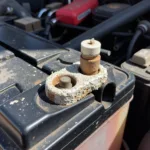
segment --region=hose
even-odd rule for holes
[[[131,7],[124,10],[115,15],[103,22],[94,27],[80,35],[68,42],[63,45],[65,47],[69,47],[78,50],[80,49],[80,44],[83,40],[92,38],[99,39],[103,38],[106,35],[110,33],[119,27],[130,22],[131,22],[138,17],[150,11],[150,4],[149,0],[144,0],[132,6]]]
[[[12,7],[14,11],[14,15],[15,14],[19,17],[21,18],[29,16],[31,16],[31,14],[23,7],[15,0],[7,0],[7,6]]]
[[[0,15],[2,15],[6,13],[7,9],[6,4],[6,0],[1,0],[0,3]]]
[[[0,3],[0,15],[4,14],[2,13],[7,13],[7,8],[13,8],[13,10],[14,14],[21,18],[29,16],[31,16],[31,14],[23,7],[15,0],[1,0]]]
[[[85,27],[81,26],[76,26],[72,25],[59,22],[58,21],[57,25],[63,27],[69,28],[75,30],[86,31],[90,29],[90,28]]]
[[[129,59],[131,56],[132,55],[134,46],[136,42],[140,36],[146,34],[146,33],[150,33],[150,22],[146,20],[143,20],[138,24],[136,32],[133,37],[129,45],[127,53],[126,59]]]
[[[46,8],[42,8],[44,9],[41,9],[37,16],[39,18],[40,18],[44,15],[43,14],[47,12],[49,10]]]
[[[115,36],[128,37],[133,36],[133,33],[125,32],[113,32],[112,35]]]
[[[141,30],[137,30],[134,35],[129,45],[127,52],[126,60],[129,60],[127,59],[131,58],[133,51],[134,46],[139,37],[142,35],[142,31]]]
[[[122,32],[114,32],[111,34],[115,36],[126,37],[131,37],[135,34],[132,33]],[[142,35],[144,39],[145,38],[146,40],[150,40],[150,35]]]

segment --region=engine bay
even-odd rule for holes
[[[130,55],[126,53],[129,43],[137,28],[145,25],[146,27],[146,22],[143,22],[143,20],[148,20],[149,17],[146,13],[146,9],[142,12],[136,15],[132,14],[132,9],[129,8],[139,2],[131,0],[133,1],[128,0],[119,2],[120,1],[99,1],[95,0],[83,1],[56,1],[52,2],[38,1],[35,3],[31,1],[19,1],[22,5],[14,3],[14,1],[8,3],[7,0],[3,0],[1,3],[2,10],[0,14],[1,14],[1,20],[6,22],[11,25],[19,28],[29,33],[36,35],[45,39],[63,45],[66,49],[66,47],[74,49],[79,51],[80,43],[83,36],[87,38],[92,37],[101,40],[103,49],[101,52],[103,59],[108,62],[118,65],[131,56],[125,57],[125,55]],[[136,51],[149,46],[149,37],[148,33],[140,33],[145,35],[140,35],[140,44],[136,44],[132,53]],[[127,11],[131,9],[131,12]],[[138,4],[140,8],[140,4]]]
[[[5,149],[50,149],[55,150],[64,149],[73,150],[87,149],[87,147],[78,146],[89,136],[105,121],[113,114],[123,107],[127,102],[131,102],[128,114],[125,110],[122,115],[128,115],[126,123],[125,131],[116,131],[114,128],[114,133],[119,132],[122,137],[120,146],[122,150],[149,150],[144,148],[149,142],[140,144],[146,133],[148,133],[150,128],[149,93],[150,88],[149,84],[150,80],[150,4],[149,0],[35,0],[1,0],[0,3],[0,121],[0,148]],[[52,76],[56,75],[65,73],[69,75],[62,79],[68,81],[61,81],[61,75],[55,82],[47,79]],[[109,147],[103,147],[102,150],[119,150],[117,146],[109,141]],[[49,86],[51,81],[51,86],[57,87],[60,91],[54,94],[48,93],[51,90]],[[61,90],[65,87],[73,88],[71,92],[66,96],[66,92]],[[95,79],[97,73],[104,71],[102,74]],[[103,117],[97,115],[104,111]],[[89,40],[86,44],[82,45],[85,40]],[[107,75],[106,84],[103,82]],[[81,88],[73,89],[77,85]],[[54,99],[52,103],[47,99]],[[70,99],[77,102],[75,103],[70,102]],[[77,127],[79,121],[82,123]],[[112,136],[113,132],[111,129],[110,133]],[[88,119],[85,122],[85,115]],[[124,122],[121,118],[122,122],[122,127]],[[108,132],[108,138],[111,137]],[[83,84],[82,87],[78,82]],[[78,64],[79,68],[75,68]],[[63,68],[67,68],[64,72]],[[97,88],[98,81],[100,83]],[[100,141],[104,140],[101,137]],[[116,142],[118,137],[116,135]],[[76,93],[74,97],[72,95]]]

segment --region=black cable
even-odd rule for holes
[[[69,47],[78,50],[80,49],[80,44],[83,40],[93,38],[100,40],[101,39],[105,36],[109,34],[118,28],[128,23],[132,22],[140,16],[144,14],[145,14],[150,11],[150,4],[149,0],[144,0],[140,2],[120,12],[108,19],[99,24],[94,27],[83,33],[71,40],[64,44],[62,45],[65,47]]]
[[[86,31],[90,29],[90,28],[85,27],[81,26],[76,26],[72,25],[59,22],[57,22],[58,27],[59,26],[68,28],[77,30]]]
[[[17,16],[21,18],[26,17],[31,17],[30,11],[29,13],[22,5],[21,5],[15,0],[6,0],[7,3],[5,4],[8,6],[12,8],[13,8],[14,15],[15,13]]]
[[[142,36],[142,31],[141,30],[137,30],[132,39],[130,43],[128,48],[127,53],[126,59],[128,60],[131,56],[132,55],[134,46],[136,42],[140,36],[141,34]]]
[[[44,36],[49,40],[52,40],[51,29],[51,25],[49,24],[47,24],[44,32]]]
[[[124,32],[113,32],[112,35],[114,36],[127,37],[131,37],[135,34],[132,33]],[[150,35],[142,35],[144,39],[145,38],[146,40],[150,40]]]
[[[7,9],[8,7],[12,8],[15,15],[21,18],[30,16],[31,18],[31,14],[21,5],[15,0],[0,0],[0,15],[3,15],[4,12],[4,14],[7,13]]]
[[[143,20],[138,24],[136,32],[133,37],[129,45],[127,53],[126,59],[129,59],[131,56],[133,52],[134,46],[136,42],[140,36],[150,32],[150,22],[146,20]]]
[[[115,36],[128,37],[133,36],[133,33],[125,32],[113,32],[112,35]]]

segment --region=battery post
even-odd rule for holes
[[[103,67],[100,63],[101,58],[100,54],[101,44],[100,42],[94,39],[88,39],[81,42],[81,51],[80,62],[77,62],[72,65],[54,73],[49,76],[46,81],[45,92],[50,101],[52,101],[57,104],[62,105],[70,105],[77,102],[85,97],[90,93],[95,90],[98,90],[107,80],[107,69]]]

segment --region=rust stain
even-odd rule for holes
[[[34,85],[37,85],[41,83],[41,80],[36,80],[34,83]]]
[[[6,82],[10,79],[12,79],[15,75],[15,73],[11,70],[6,69],[8,68],[1,68],[0,73],[0,84],[2,84]]]

